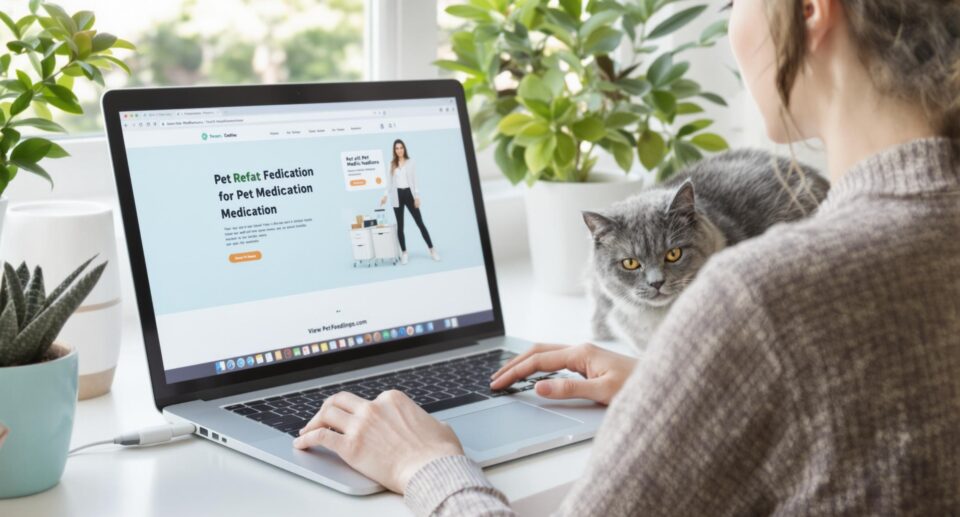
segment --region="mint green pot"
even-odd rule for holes
[[[0,449],[0,498],[8,498],[28,495],[50,489],[59,482],[65,467],[77,401],[78,379],[78,358],[76,350],[70,350],[66,355],[41,363],[12,367],[0,367],[0,423],[8,428],[8,434]]]

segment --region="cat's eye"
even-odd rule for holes
[[[682,249],[678,247],[679,248],[674,248],[670,250],[666,253],[665,258],[666,262],[670,263],[674,263],[678,261],[682,256]]]
[[[628,258],[621,261],[621,266],[625,269],[629,271],[633,271],[639,269],[641,265],[639,261],[633,258]]]

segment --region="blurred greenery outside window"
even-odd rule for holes
[[[97,15],[97,27],[134,43],[139,50],[126,60],[133,73],[129,76],[116,69],[104,77],[107,88],[128,87],[347,81],[363,79],[367,64],[364,46],[364,32],[366,24],[366,0],[360,0],[65,0],[46,0],[62,6],[70,13],[90,9]],[[99,105],[103,87],[77,81],[75,91],[85,112],[80,116],[54,110],[54,118],[74,136],[102,132],[103,126]],[[0,0],[0,9],[15,19],[29,13],[26,0]],[[11,40],[11,34],[3,33],[4,42]]]

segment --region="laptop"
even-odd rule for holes
[[[602,420],[604,408],[585,400],[551,401],[536,396],[531,387],[540,378],[574,373],[540,373],[501,392],[490,392],[489,375],[532,343],[506,336],[463,90],[455,80],[138,89],[107,91],[102,101],[155,403],[169,421],[195,423],[198,436],[344,493],[362,495],[384,489],[323,448],[294,450],[292,439],[331,394],[346,390],[370,400],[389,388],[403,391],[425,410],[454,429],[468,456],[484,467],[591,438]],[[402,176],[390,171],[401,143],[406,155]]]

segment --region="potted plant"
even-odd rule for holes
[[[127,65],[113,54],[114,49],[135,49],[132,44],[111,34],[94,30],[95,16],[92,11],[79,11],[70,16],[62,7],[39,0],[29,0],[29,13],[15,20],[7,13],[0,11],[0,20],[9,33],[9,39],[4,42],[7,52],[0,55],[0,100],[4,101],[0,115],[0,231],[7,205],[3,192],[21,170],[40,176],[53,185],[53,180],[40,163],[44,158],[61,158],[69,155],[60,145],[45,138],[22,135],[24,128],[48,132],[65,132],[64,128],[52,120],[51,107],[70,114],[82,114],[83,110],[73,90],[75,78],[84,78],[104,86],[103,71],[116,67],[130,74]]]
[[[726,20],[720,20],[707,27],[696,40],[663,50],[661,41],[700,16],[707,5],[689,6],[666,16],[666,7],[679,4],[673,0],[641,0],[623,3],[606,0],[471,0],[446,8],[447,13],[467,20],[465,26],[451,35],[455,60],[437,60],[436,65],[462,74],[464,87],[474,109],[471,120],[479,147],[494,145],[497,165],[513,184],[525,182],[529,187],[526,198],[532,262],[539,285],[553,292],[577,293],[582,291],[581,275],[587,256],[588,236],[580,217],[580,210],[607,205],[641,189],[642,181],[626,181],[625,175],[595,171],[599,152],[609,153],[622,170],[629,173],[636,160],[660,182],[682,167],[702,158],[703,154],[727,149],[723,136],[705,131],[713,121],[703,117],[702,101],[725,105],[725,100],[686,77],[691,64],[680,59],[685,51],[712,47],[726,32]],[[611,55],[625,44],[630,58],[619,61]]]
[[[103,262],[81,277],[93,257],[82,264],[48,295],[45,290],[41,267],[34,268],[32,276],[26,264],[21,264],[16,270],[5,262],[0,297],[0,394],[0,433],[6,436],[0,451],[0,498],[15,497],[35,493],[52,487],[59,481],[65,465],[77,399],[78,366],[77,353],[55,339],[66,322],[98,282],[107,264]]]

